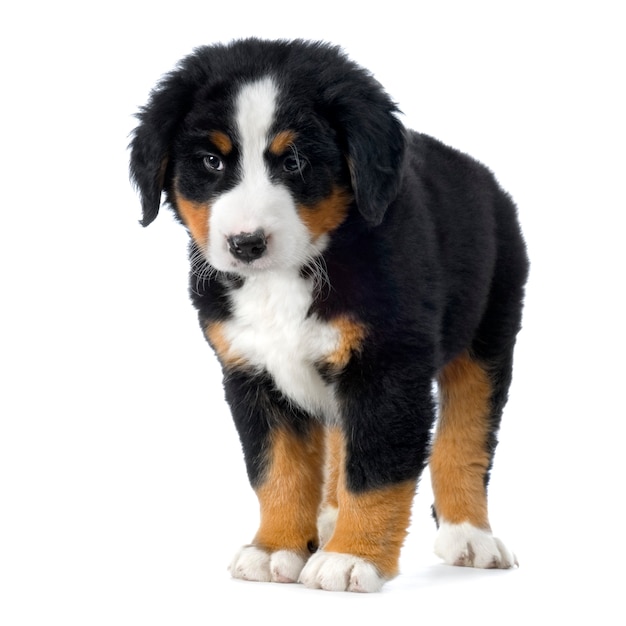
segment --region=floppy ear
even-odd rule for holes
[[[153,91],[147,104],[141,108],[137,116],[140,122],[134,131],[131,143],[130,170],[131,179],[140,193],[143,212],[142,226],[147,226],[156,218],[161,204],[161,195],[164,188],[170,149],[175,136],[185,116],[190,109],[195,88],[182,67],[165,76]]]
[[[380,224],[389,205],[397,194],[401,177],[402,164],[405,152],[406,138],[404,126],[396,116],[398,109],[375,79],[364,71],[354,81],[350,80],[345,81],[345,87],[337,98],[335,111],[338,123],[338,131],[342,141],[349,167],[353,189],[358,208],[363,217],[373,226]]]

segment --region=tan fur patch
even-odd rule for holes
[[[339,370],[345,367],[349,361],[353,353],[359,350],[366,335],[366,329],[364,325],[353,320],[347,316],[342,316],[332,320],[330,323],[338,330],[340,337],[339,343],[337,347],[324,361],[334,369]]]
[[[345,440],[339,429],[333,429],[328,440],[331,448],[339,449],[339,461],[337,465],[337,487],[336,500],[339,511],[334,533],[323,550],[330,552],[349,553],[360,557],[374,564],[382,576],[389,579],[397,574],[400,553],[409,525],[411,507],[416,487],[416,480],[411,480],[361,493],[351,493],[346,486],[345,463]],[[336,460],[337,449],[330,457],[332,463]],[[326,495],[326,502],[332,502],[332,495]]]
[[[449,523],[469,522],[477,528],[489,529],[486,492],[484,482],[490,459],[487,450],[488,423],[492,388],[486,371],[465,352],[444,367],[439,376],[439,383],[441,402],[441,413],[430,461],[430,469],[437,515]]]
[[[181,195],[175,185],[175,204],[182,219],[194,240],[203,250],[206,249],[209,233],[209,225],[210,205],[207,203],[201,203],[190,200]]]
[[[219,131],[212,131],[209,133],[209,137],[213,144],[219,149],[222,154],[226,156],[232,151],[233,147],[232,141],[228,135],[223,132]]]
[[[296,136],[296,131],[288,130],[278,132],[270,144],[269,150],[274,156],[279,156],[286,152],[294,143]]]
[[[331,232],[340,226],[347,217],[348,209],[352,199],[351,193],[344,189],[340,188],[333,188],[332,193],[326,198],[311,206],[299,206],[298,211],[300,218],[307,227],[314,239],[319,237],[324,234]]]
[[[322,494],[324,442],[323,426],[313,424],[308,436],[299,436],[285,429],[275,430],[271,443],[270,462],[262,485],[255,490],[259,499],[261,520],[259,529],[254,540],[254,544],[269,551],[284,549],[295,551],[306,558],[310,553],[309,548],[318,543],[317,526],[317,516]]]
[[[340,467],[343,457],[343,436],[340,430],[336,428],[328,428],[326,431],[326,447],[325,476],[324,495],[322,508],[329,506],[334,508],[338,508],[338,485],[339,481]]]
[[[230,344],[225,335],[223,322],[212,322],[205,327],[205,334],[210,344],[216,353],[222,365],[229,368],[242,367],[246,366],[246,360],[242,357],[236,354],[232,349]]]

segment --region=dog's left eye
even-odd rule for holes
[[[224,170],[224,163],[221,158],[214,154],[209,154],[203,157],[203,163],[205,167],[209,170],[214,171],[220,171]]]
[[[300,158],[294,154],[286,157],[283,161],[283,169],[286,173],[291,174],[297,173],[301,172],[304,168],[306,161]]]

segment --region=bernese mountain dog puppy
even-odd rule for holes
[[[237,553],[229,568],[233,577],[254,581],[299,582],[311,588],[373,592],[396,574],[418,479],[429,462],[438,530],[434,550],[446,563],[483,568],[509,568],[517,564],[514,554],[491,533],[486,492],[501,417],[512,375],[513,350],[520,324],[528,262],[514,204],[484,165],[428,136],[403,128],[397,108],[376,80],[336,47],[319,42],[246,40],[198,48],[161,80],[140,112],[131,143],[131,176],[141,196],[144,227],[156,218],[163,197],[190,234],[190,292],[204,334],[222,364],[225,393],[242,445],[249,479],[260,503],[260,525],[252,541]]]

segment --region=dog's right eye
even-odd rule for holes
[[[212,171],[224,171],[224,163],[220,157],[214,154],[208,154],[203,157],[203,163],[206,169]]]

